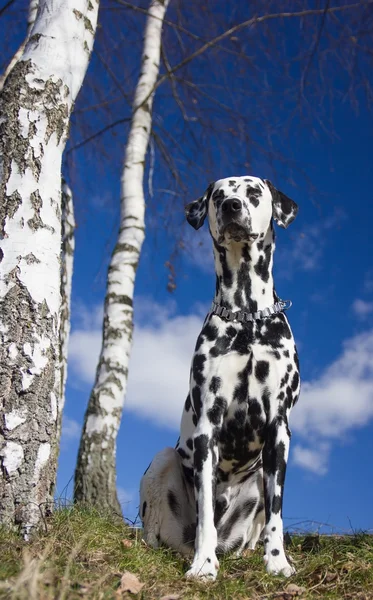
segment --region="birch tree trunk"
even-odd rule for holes
[[[143,187],[144,167],[151,129],[153,95],[152,91],[159,73],[162,27],[169,0],[151,0],[149,8],[144,37],[141,70],[134,97],[132,119],[125,154],[121,183],[121,219],[118,239],[112,255],[108,273],[104,313],[102,346],[94,385],[89,400],[80,445],[75,476],[75,500],[107,508],[121,514],[121,510],[116,491],[116,440],[121,418],[127,383],[128,365],[132,342],[133,324],[133,300],[135,277],[145,233],[145,203]]]
[[[28,16],[27,27],[27,31],[25,39],[21,44],[13,56],[4,73],[0,77],[0,92],[2,91],[5,81],[7,77],[17,62],[21,57],[23,53],[31,31],[35,21],[39,2],[36,0],[30,0]]]
[[[0,271],[0,520],[4,523],[20,525],[25,538],[38,523],[43,513],[52,507],[57,457],[57,434],[61,387],[59,330],[60,326],[61,170],[62,153],[66,143],[70,115],[85,74],[93,44],[98,8],[98,0],[40,0],[37,17],[23,54],[7,77],[0,98],[0,224],[1,234]]]
[[[69,333],[70,335],[70,315],[72,282],[74,253],[75,245],[75,224],[73,198],[71,190],[65,180],[62,180],[61,195],[61,234],[62,238],[61,251],[61,299],[60,322],[60,350],[61,388],[59,396],[59,403],[57,425],[57,443],[59,443],[61,432],[63,410],[65,402],[65,391],[67,376]]]

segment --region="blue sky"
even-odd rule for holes
[[[274,273],[277,293],[294,304],[288,314],[299,349],[303,387],[299,403],[291,415],[292,441],[285,493],[284,524],[296,527],[327,525],[323,530],[372,529],[373,484],[371,463],[373,454],[373,242],[370,229],[373,214],[372,167],[373,118],[367,107],[361,83],[373,70],[363,51],[352,69],[339,68],[339,59],[346,54],[347,42],[337,56],[322,53],[329,43],[323,37],[307,75],[304,101],[298,100],[303,65],[310,59],[316,21],[273,22],[262,29],[245,31],[226,42],[231,54],[215,51],[211,58],[203,57],[179,73],[213,98],[190,94],[178,81],[180,97],[190,116],[198,115],[198,122],[184,120],[167,85],[158,89],[154,105],[155,132],[161,137],[165,131],[177,138],[177,144],[167,146],[180,174],[180,185],[168,173],[158,145],[154,143],[153,176],[149,177],[149,156],[145,187],[148,205],[147,234],[136,282],[135,316],[136,324],[128,390],[117,450],[117,481],[125,517],[134,518],[137,512],[139,478],[157,451],[176,442],[181,411],[188,388],[188,372],[196,336],[213,297],[214,281],[211,246],[206,227],[196,233],[185,225],[182,203],[197,198],[212,180],[228,176],[249,174],[269,179],[300,205],[299,216],[287,231],[278,231]],[[119,179],[127,126],[126,122],[99,138],[100,145],[89,145],[68,155],[65,170],[74,192],[77,221],[69,373],[59,468],[57,494],[70,496],[81,425],[93,380],[100,345],[102,309],[107,265],[118,227],[120,190]],[[110,13],[115,2],[103,4],[102,23],[90,69],[73,118],[70,148],[112,121],[129,116],[128,102],[138,73],[143,16],[130,11]],[[233,9],[228,3],[215,3],[206,33],[206,19],[185,14],[181,24],[207,39],[249,16],[246,2]],[[0,20],[0,33],[8,42],[2,56],[4,64],[23,35],[23,14],[11,9]],[[181,47],[174,48],[174,30],[166,27],[165,42],[172,65],[184,57]],[[166,289],[170,257],[176,271],[176,289],[171,295]],[[237,51],[247,52],[256,64],[238,63]],[[356,20],[351,15],[339,25],[350,34]],[[123,84],[120,90],[103,67],[104,61]],[[326,32],[335,39],[337,26],[330,21]],[[176,21],[177,14],[171,3],[168,19]],[[90,107],[105,102],[109,108],[90,111]],[[185,37],[185,52],[193,50],[192,41]],[[372,24],[372,16],[364,19],[367,32]],[[355,105],[346,92],[352,86]],[[216,101],[226,104],[228,112],[217,106]]]

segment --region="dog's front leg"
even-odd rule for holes
[[[264,532],[264,559],[268,573],[275,574],[282,574],[287,577],[295,573],[295,569],[288,563],[284,550],[283,539],[283,528],[282,513],[283,491],[290,441],[290,433],[287,422],[282,418],[277,417],[268,425],[265,443],[263,450],[264,492],[266,520]]]
[[[186,574],[187,577],[194,577],[215,580],[219,564],[216,556],[217,538],[217,533],[214,523],[214,515],[216,480],[216,473],[218,457],[218,449],[213,430],[206,415],[201,417],[194,436],[194,484],[196,503],[196,517],[197,521],[195,545],[195,553],[192,565]]]

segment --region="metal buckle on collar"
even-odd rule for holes
[[[222,312],[220,316],[224,318],[229,321],[231,321],[235,320],[236,316],[236,313],[235,313],[229,309],[223,308]]]
[[[279,303],[281,310],[288,310],[292,305],[292,301],[290,300],[280,300]]]

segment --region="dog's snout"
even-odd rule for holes
[[[222,211],[225,213],[236,213],[242,210],[242,203],[240,199],[236,198],[231,198],[225,200],[222,205]]]

